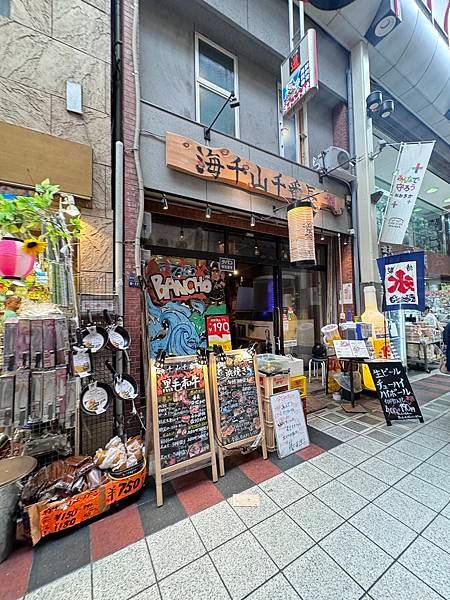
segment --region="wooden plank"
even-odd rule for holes
[[[0,181],[9,185],[31,187],[47,178],[54,184],[60,185],[61,191],[86,199],[92,198],[92,180],[93,176],[92,157],[92,148],[87,145],[74,142],[7,123],[0,122]]]
[[[336,215],[343,215],[345,208],[345,199],[310,185],[295,178],[261,166],[237,155],[227,148],[211,148],[198,143],[194,140],[172,133],[166,132],[166,165],[178,171],[207,180],[219,182],[233,186],[254,194],[259,194],[288,203],[309,196],[315,196],[311,199],[316,209],[329,209]]]

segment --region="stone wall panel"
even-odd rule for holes
[[[87,272],[112,272],[113,268],[113,221],[82,214],[82,233],[80,241],[80,260],[81,270]]]
[[[12,19],[30,28],[50,36],[52,27],[51,22],[52,0],[39,0],[39,3],[34,0],[13,0],[11,8],[11,15]]]
[[[16,125],[33,129],[45,133],[50,133],[51,125],[51,99],[50,95],[39,91],[33,90],[28,87],[0,78],[0,120]]]

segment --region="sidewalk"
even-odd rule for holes
[[[167,484],[164,507],[156,509],[153,490],[148,488],[136,503],[81,529],[16,553],[0,567],[0,599],[10,600],[24,595],[29,599],[96,599],[177,600],[263,599],[350,600],[358,598],[422,600],[450,597],[450,396],[448,378],[435,376],[415,382],[414,387],[423,408],[425,425],[413,420],[387,428],[375,402],[372,414],[347,414],[338,408],[326,409],[309,420],[312,446],[282,461],[272,454],[267,462],[256,454],[229,462],[226,476],[214,485],[203,470]],[[227,499],[248,488],[262,497],[259,508],[232,508]]]

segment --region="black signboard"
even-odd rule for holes
[[[226,360],[217,362],[217,396],[219,408],[221,439],[224,446],[259,435],[261,428],[261,423],[259,407],[257,384],[255,373],[253,356],[245,351],[234,352],[226,355]]]
[[[391,426],[391,421],[418,418],[421,423],[423,423],[423,418],[421,412],[405,370],[401,362],[393,361],[367,361],[368,365],[380,400],[387,424]]]
[[[235,259],[231,258],[224,257],[220,257],[219,260],[219,267],[220,271],[231,272],[235,271]]]
[[[156,378],[160,459],[161,469],[187,461],[210,451],[206,390],[206,386],[203,367],[196,362],[181,361],[166,364],[163,369],[158,369]]]

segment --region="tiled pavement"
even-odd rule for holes
[[[271,453],[269,462],[256,455],[235,459],[217,484],[212,483],[206,470],[167,483],[164,508],[156,509],[151,487],[135,502],[117,512],[63,536],[45,541],[34,549],[17,550],[0,568],[0,600],[16,599],[26,593],[26,600],[80,599],[193,600],[234,599],[266,600],[315,599],[422,600],[450,598],[450,395],[450,378],[437,376],[416,382],[414,386],[423,407],[425,425],[412,421],[387,428],[375,401],[369,407],[371,414],[347,414],[337,407],[327,409],[309,419],[312,445],[300,453],[281,461]],[[250,488],[262,498],[259,508],[232,508],[228,501],[231,495]]]

